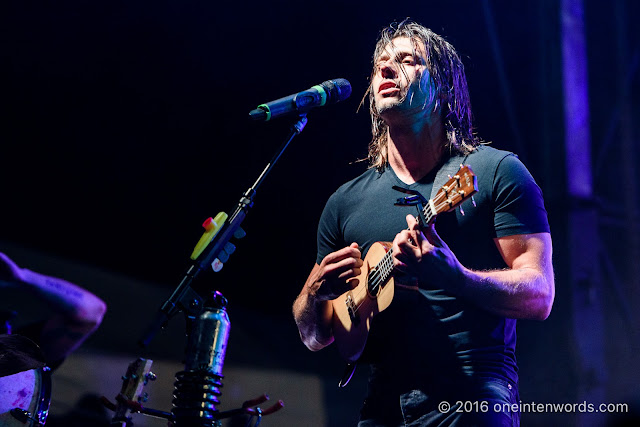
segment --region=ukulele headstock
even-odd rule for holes
[[[440,188],[432,199],[428,200],[417,191],[396,186],[392,186],[396,190],[408,194],[408,196],[398,198],[395,204],[402,206],[414,205],[418,207],[420,225],[424,226],[434,221],[437,215],[446,212],[452,211],[466,200],[470,198],[478,191],[477,178],[469,166],[461,166],[457,173],[453,176]]]
[[[464,166],[462,166],[455,175],[451,177],[438,191],[432,200],[430,200],[430,207],[434,216],[444,212],[450,211],[461,205],[464,201],[472,197],[478,190],[477,177],[468,165]]]

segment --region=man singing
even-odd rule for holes
[[[399,426],[452,425],[519,426],[519,413],[510,407],[519,400],[517,366],[515,357],[516,319],[547,319],[554,300],[551,236],[541,191],[523,164],[511,153],[484,146],[472,132],[470,100],[462,62],[453,47],[440,36],[416,23],[406,20],[383,30],[375,48],[369,93],[373,138],[369,148],[370,169],[342,186],[328,199],[318,227],[316,263],[292,308],[303,341],[310,350],[319,350],[334,342],[332,301],[358,284],[354,279],[364,270],[363,259],[373,242],[392,242],[395,294],[391,305],[373,318],[365,350],[359,361],[371,364],[368,393],[361,411],[359,426]],[[447,171],[462,164],[469,166],[477,177],[479,190],[473,206],[470,200],[463,202],[465,216],[459,210],[438,215],[435,225],[421,225],[416,219],[416,207],[393,205],[402,195],[393,186],[415,191],[429,199],[440,171]]]

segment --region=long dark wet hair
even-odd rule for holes
[[[412,42],[415,57],[422,56],[416,53],[422,51],[426,54],[426,66],[431,78],[432,89],[437,97],[434,110],[439,110],[445,127],[448,148],[452,153],[467,154],[482,142],[473,132],[471,104],[463,64],[453,46],[433,31],[406,18],[402,22],[392,24],[381,31],[373,56],[373,69],[370,79],[371,83],[378,68],[378,60],[392,40],[399,37],[408,37]],[[370,85],[365,96],[369,95],[370,112],[372,121],[372,140],[369,145],[368,159],[371,167],[382,171],[388,162],[387,148],[388,126],[379,115],[375,105],[374,94]],[[417,79],[422,77],[417,75]]]

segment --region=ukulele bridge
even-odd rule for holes
[[[353,324],[356,325],[358,324],[360,320],[360,315],[359,317],[357,306],[351,292],[349,292],[345,299],[345,304],[350,318]]]

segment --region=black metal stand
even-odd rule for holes
[[[216,406],[220,403],[222,372],[230,326],[226,310],[227,301],[221,293],[214,291],[211,298],[206,301],[190,286],[200,273],[211,266],[215,260],[225,260],[235,247],[230,243],[232,237],[241,237],[245,234],[240,227],[253,203],[253,199],[257,190],[295,136],[301,133],[307,122],[306,114],[302,114],[292,126],[288,137],[254,183],[241,197],[233,213],[204,250],[196,258],[185,274],[178,286],[161,307],[139,343],[146,348],[158,331],[177,313],[182,312],[186,315],[188,341],[185,360],[185,370],[177,373],[174,392],[173,411],[169,413],[146,408],[135,402],[125,401],[120,403],[133,411],[170,420],[175,427],[219,427],[221,419],[239,414],[246,414],[258,417],[255,426],[259,423],[260,417],[276,411],[283,407],[281,400],[265,411],[251,407],[268,400],[267,395],[246,402],[241,409],[219,412]]]
[[[227,300],[218,292],[214,292],[211,299],[207,300],[202,311],[194,320],[190,332],[186,351],[185,370],[177,373],[176,378],[172,413],[175,427],[187,426],[192,427],[211,427],[219,425],[219,412],[217,406],[220,402],[223,373],[222,373],[229,334],[230,324],[226,311]]]
[[[301,133],[307,122],[306,115],[301,115],[298,120],[291,128],[288,138],[281,146],[276,154],[263,170],[253,185],[242,195],[235,210],[210,244],[188,269],[180,283],[169,298],[161,307],[154,320],[147,330],[140,342],[143,347],[147,346],[159,330],[164,327],[170,318],[181,311],[188,317],[193,318],[198,315],[202,308],[203,300],[201,296],[191,288],[191,285],[201,272],[210,267],[213,261],[221,257],[226,257],[225,247],[229,247],[231,238],[241,233],[240,225],[253,205],[253,201],[256,191],[295,136]]]

